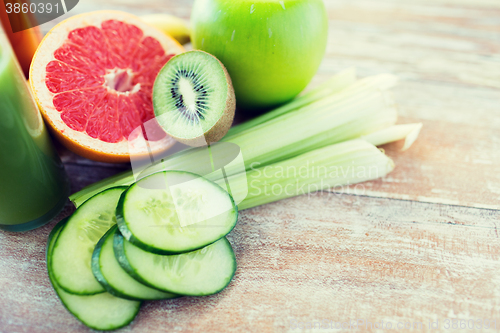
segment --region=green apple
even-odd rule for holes
[[[323,0],[195,0],[191,18],[193,47],[213,54],[225,65],[233,81],[238,107],[246,109],[267,109],[291,100],[305,88],[316,72],[325,53],[328,27],[326,11]]]

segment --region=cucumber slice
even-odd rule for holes
[[[119,263],[130,275],[143,283],[158,289],[177,294],[196,296],[210,295],[222,291],[230,282],[236,270],[236,259],[231,246],[225,237],[206,247],[192,252],[175,255],[159,255],[148,252],[130,243],[119,233],[114,234],[114,250]]]
[[[142,179],[130,187],[121,197],[116,212],[119,229],[122,235],[129,241],[147,251],[159,254],[177,254],[200,249],[214,242],[228,234],[235,226],[238,216],[238,209],[229,193],[213,182],[192,173],[176,171],[167,171],[154,174]]]
[[[112,226],[116,224],[115,209],[120,196],[127,187],[118,187],[109,189],[98,194],[87,201],[75,211],[61,231],[54,246],[53,253],[53,257],[51,261],[51,268],[58,285],[68,293],[79,295],[90,295],[105,292],[105,288],[96,280],[92,272],[91,265],[91,257],[96,244],[100,239]]]
[[[108,293],[104,293],[87,296],[81,296],[69,294],[59,287],[52,273],[51,266],[52,250],[60,232],[67,221],[67,218],[55,226],[49,237],[46,253],[47,259],[47,265],[49,278],[58,296],[67,310],[88,327],[98,330],[112,330],[120,328],[127,325],[134,319],[138,312],[140,307],[140,302],[121,299],[113,296]]]
[[[115,256],[113,246],[113,237],[118,227],[114,226],[103,236],[96,246],[92,258],[92,270],[95,277],[108,292],[115,296],[127,299],[138,300],[152,300],[169,299],[179,297],[178,295],[167,293],[154,289],[142,284],[131,277],[127,273],[119,264]]]

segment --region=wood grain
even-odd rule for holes
[[[291,332],[293,320],[305,322],[322,320],[343,321],[361,319],[372,322],[428,322],[447,318],[476,319],[490,318],[500,320],[500,276],[499,211],[329,193],[325,192],[291,199],[242,212],[238,225],[229,237],[237,255],[238,271],[231,285],[219,295],[199,298],[189,297],[169,301],[147,302],[132,325],[122,330],[126,332]],[[51,288],[45,270],[44,245],[52,225],[24,234],[1,233],[0,261],[1,265],[0,292],[3,301],[0,307],[0,332],[83,332],[88,331],[64,309]],[[369,332],[377,330],[360,328],[352,331]]]
[[[499,228],[500,210],[500,201],[500,1],[491,0],[326,0],[330,23],[328,53],[310,87],[317,85],[344,68],[357,66],[360,77],[385,72],[395,73],[402,80],[394,92],[402,122],[424,122],[424,127],[419,138],[411,149],[402,154],[399,142],[383,147],[396,162],[396,169],[384,179],[366,183],[362,187],[342,189],[359,195],[326,192],[294,198],[242,212],[237,226],[229,237],[236,251],[239,268],[232,284],[220,294],[201,298],[188,297],[175,300],[145,303],[138,317],[124,332],[289,332],[305,331],[338,332],[344,331],[377,332],[371,328],[294,330],[293,323],[326,320],[340,323],[358,319],[373,322],[423,323],[423,328],[410,331],[428,332],[428,321],[439,321],[439,332],[451,332],[443,327],[445,318],[496,320],[496,331],[500,330],[500,256]],[[44,255],[46,239],[55,222],[34,231],[16,234],[0,231],[0,332],[84,332],[89,331],[66,311],[57,298],[47,278]],[[188,19],[192,0],[153,0],[85,0],[66,16],[97,9],[118,9],[140,14],[163,11]],[[72,191],[125,169],[126,165],[97,164],[60,150],[72,183]],[[69,204],[56,221],[73,211]],[[42,26],[47,32],[57,21]]]

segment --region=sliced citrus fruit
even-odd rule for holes
[[[138,18],[130,14],[117,11],[98,11],[71,17],[54,27],[43,39],[33,59],[30,71],[30,82],[33,93],[45,120],[55,137],[71,150],[80,155],[95,160],[105,162],[128,162],[131,154],[139,155],[159,152],[168,149],[176,142],[165,134],[155,122],[152,104],[152,88],[158,72],[171,57],[184,51],[183,47],[172,38],[144,23]],[[134,145],[134,140],[141,141]]]

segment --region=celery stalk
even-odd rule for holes
[[[238,125],[232,127],[226,135],[226,139],[245,130],[252,128],[258,125],[280,116],[284,114],[302,107],[340,91],[355,83],[356,79],[356,72],[355,68],[350,68],[335,75],[330,79],[315,89],[300,96],[288,103],[262,115]]]
[[[402,151],[407,150],[411,146],[418,136],[421,129],[423,125],[422,123],[416,123],[412,124],[408,124],[396,125],[388,127],[376,132],[373,132],[361,138],[377,146],[392,142],[397,141],[404,139],[405,141]]]
[[[348,69],[338,74],[318,88],[274,110],[239,125],[232,127],[224,138],[224,140],[231,140],[233,136],[273,119],[277,118],[287,113],[295,111],[316,102],[322,101],[323,103],[328,103],[327,97],[334,97],[337,93],[342,92],[346,89],[350,88],[349,94],[362,93],[364,89],[375,88],[382,90],[387,90],[395,86],[398,78],[390,74],[382,74],[366,78],[355,82],[355,73],[354,69]]]
[[[248,193],[245,199],[237,206],[241,210],[246,209],[291,197],[330,188],[335,188],[358,183],[383,177],[394,169],[394,162],[373,145],[361,139],[356,139],[336,144],[314,150],[296,157],[258,168],[253,168],[247,171],[246,184],[239,184],[234,181],[245,179],[235,175],[229,178],[233,195],[235,191],[248,189]],[[225,180],[217,180],[218,185],[225,187]]]
[[[397,113],[393,104],[387,102],[383,92],[377,91],[371,91],[364,95],[364,99],[358,99],[355,95],[337,100],[331,100],[323,105],[318,106],[314,105],[307,106],[307,110],[299,110],[269,121],[254,128],[243,132],[231,138],[231,142],[241,147],[245,163],[248,167],[253,163],[268,164],[295,156],[308,151],[328,145],[359,137],[395,124],[397,117]],[[225,171],[232,174],[229,170]]]
[[[96,182],[85,187],[80,191],[70,195],[69,199],[74,203],[77,208],[82,203],[90,198],[94,195],[101,192],[106,189],[113,187],[120,186],[126,186],[130,185],[134,182],[134,178],[130,170],[127,170],[114,175],[100,181]]]

